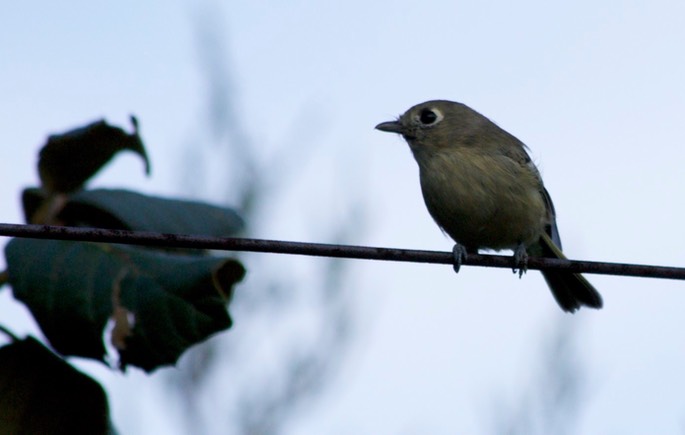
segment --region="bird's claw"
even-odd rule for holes
[[[453,256],[453,268],[455,273],[459,273],[461,266],[467,257],[467,249],[462,245],[456,242],[452,250]]]
[[[526,248],[523,244],[519,244],[515,250],[513,256],[515,265],[513,269],[513,273],[518,273],[520,279],[523,274],[527,272],[528,260],[528,256]]]

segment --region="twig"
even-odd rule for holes
[[[19,340],[19,338],[15,335],[9,329],[2,325],[0,325],[0,332],[5,334],[8,338],[10,338],[12,342],[20,341]]]
[[[206,249],[230,251],[264,252],[286,254],[388,261],[453,264],[452,252],[430,251],[360,246],[296,242],[241,238],[225,238],[195,235],[170,234],[121,230],[38,225],[0,224],[0,236],[22,237],[29,238],[113,243],[175,248]],[[629,264],[555,259],[551,258],[528,257],[528,269],[536,270],[547,269],[562,270],[572,272],[685,280],[685,268]],[[463,265],[505,268],[516,267],[512,256],[469,254]]]

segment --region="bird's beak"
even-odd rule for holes
[[[402,127],[401,123],[398,121],[387,121],[389,122],[384,122],[377,125],[375,128],[381,131],[388,132],[398,133],[401,134],[403,130]]]

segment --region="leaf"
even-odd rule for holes
[[[46,348],[33,338],[28,338],[0,347],[0,432],[5,433],[40,434],[73,433],[104,434],[113,432],[110,422],[108,399],[102,387],[93,379],[77,370]]]
[[[139,154],[144,161],[146,174],[150,174],[150,163],[141,138],[138,132],[138,122],[132,115],[131,120],[135,131],[130,135],[121,128],[110,126],[103,120],[98,121],[62,134],[48,136],[47,142],[40,151],[38,166],[38,170],[42,185],[45,190],[52,193],[66,193],[78,190],[117,153],[123,150],[129,150]]]
[[[233,285],[243,278],[245,271],[238,261],[223,258],[173,254],[144,248],[115,245],[27,239],[13,239],[5,248],[10,282],[15,297],[27,305],[54,349],[64,355],[77,355],[104,361],[106,353],[102,338],[104,328],[109,318],[116,320],[112,339],[118,351],[122,370],[129,364],[151,371],[162,365],[173,364],[188,347],[230,327],[232,322],[226,308],[233,291]]]
[[[145,195],[125,190],[94,189],[81,191],[71,195],[58,216],[59,220],[69,226],[87,226],[101,228],[120,229],[182,234],[199,234],[211,236],[229,236],[238,233],[244,226],[242,218],[233,209],[211,205],[194,201],[170,199]],[[47,195],[39,189],[32,188],[23,190],[22,199],[27,222],[32,222],[31,217],[41,206]]]

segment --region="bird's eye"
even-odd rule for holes
[[[419,114],[419,121],[424,125],[431,125],[436,123],[442,119],[442,114],[436,109],[423,109]]]
[[[433,111],[429,109],[423,109],[425,110],[421,111],[419,119],[420,119],[421,123],[428,125],[433,123],[437,120],[437,116],[434,111]]]

